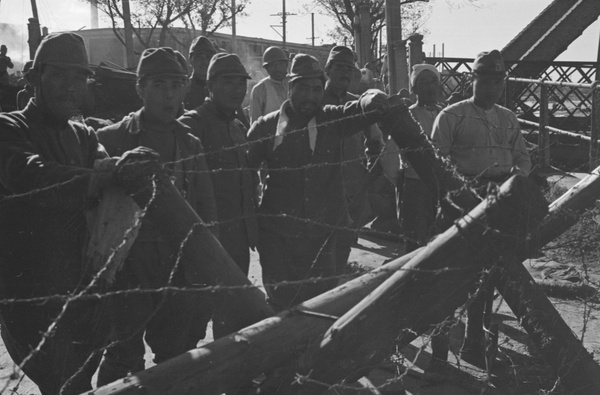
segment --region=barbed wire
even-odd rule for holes
[[[82,290],[72,295],[52,295],[29,298],[6,298],[0,300],[0,305],[39,304],[50,302],[63,302],[60,313],[44,333],[42,333],[40,342],[23,360],[16,368],[21,369],[41,350],[45,343],[53,334],[56,327],[60,322],[70,305],[78,301],[107,299],[113,297],[134,294],[153,294],[166,295],[170,293],[213,293],[255,287],[255,285],[241,285],[237,286],[215,285],[178,287],[171,285],[175,271],[181,264],[183,257],[182,251],[195,229],[190,229],[186,237],[182,240],[166,285],[162,287],[149,289],[122,289],[98,292],[94,288],[99,284],[102,275],[107,269],[119,248],[124,245],[125,240],[113,251],[105,264]],[[339,226],[309,218],[299,217],[287,214],[267,214],[259,212],[255,214],[259,218],[282,218],[324,228],[332,232],[344,230],[353,232],[358,235],[361,230],[346,226]],[[0,197],[0,204],[13,200],[34,198],[38,194],[62,188],[85,176],[76,176],[72,179],[23,193]],[[334,276],[318,276],[296,281],[284,281],[263,285],[276,286],[291,286],[307,283],[335,280],[344,281],[354,277],[354,274],[342,274]],[[333,166],[341,166],[353,163],[363,163],[364,157],[334,162],[309,164],[298,167],[288,167],[268,170],[271,171],[294,171]],[[584,301],[582,341],[588,328],[588,324],[593,314],[599,308],[590,301]],[[331,389],[344,387],[343,383],[333,385],[311,380],[310,375],[305,376],[298,374],[297,379],[298,384],[310,383],[323,385]],[[448,271],[459,271],[465,269],[447,267],[437,270],[426,270],[410,268],[401,268],[396,270],[406,270],[436,274]],[[224,221],[211,221],[203,226],[218,226],[242,219],[250,218],[250,216],[238,216]],[[380,387],[382,389],[402,379],[410,367],[416,366],[416,360],[411,362],[405,372]],[[258,170],[240,167],[236,169],[211,169],[208,173],[235,171]],[[466,310],[464,306],[451,322],[453,326],[458,325]],[[144,217],[157,191],[154,183],[150,202],[142,209]],[[12,372],[0,393],[5,393],[16,374]],[[179,160],[182,162],[199,156],[216,154],[222,151],[214,151],[199,154]],[[225,148],[231,150],[247,147],[256,141]],[[399,149],[388,154],[396,155],[411,151],[410,149]],[[16,392],[24,376],[20,376],[16,385],[11,391]],[[98,349],[100,353],[114,343]],[[271,140],[275,136],[268,136],[261,140]],[[442,330],[442,323],[433,330]],[[417,148],[412,151],[420,151],[425,148]],[[494,147],[498,149],[511,149],[504,147]],[[296,130],[289,133],[301,132],[304,130]],[[501,232],[494,228],[488,231]],[[143,330],[145,326],[140,326],[137,330]],[[399,237],[407,237],[400,232]],[[178,162],[166,162],[170,165]],[[326,240],[321,247],[324,248]],[[424,351],[424,346],[419,352]],[[189,171],[192,173],[201,171]]]

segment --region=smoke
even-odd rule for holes
[[[26,25],[21,26],[12,24],[0,23],[0,44],[6,45],[8,49],[7,56],[10,57],[14,65],[14,69],[8,69],[9,74],[13,74],[22,70],[24,64],[29,58],[29,47],[27,41],[27,29]]]

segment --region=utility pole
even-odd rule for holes
[[[358,6],[358,14],[355,19],[354,23],[356,50],[359,63],[361,67],[368,62],[372,60],[372,56],[370,48],[371,38],[371,27],[370,6],[370,2],[366,1],[362,1]]]
[[[389,89],[389,94],[397,94],[401,88],[408,88],[408,71],[406,55],[406,45],[402,38],[402,31],[400,7],[400,0],[386,0],[385,8],[386,18],[387,48],[388,75]]]
[[[35,54],[38,47],[41,41],[42,37],[41,33],[37,7],[36,0],[31,0],[31,5],[33,17],[28,19],[28,37],[29,51],[30,59],[34,59]]]
[[[286,48],[286,0],[282,0],[282,30],[283,46],[284,51]]]
[[[313,48],[315,45],[314,25],[314,13],[311,13],[311,42]]]
[[[282,38],[282,47],[285,51],[286,47],[286,33],[287,15],[297,15],[293,13],[287,13],[286,10],[286,0],[282,0],[282,12],[280,13],[275,14],[271,14],[271,16],[281,16],[282,18],[282,24],[281,26],[277,25],[271,25],[270,24],[271,28],[278,27],[282,27],[282,32],[280,35]],[[274,30],[277,32],[275,29]]]
[[[91,28],[93,29],[97,29],[99,25],[99,16],[98,11],[97,0],[92,0],[90,3],[90,10]]]
[[[236,25],[236,4],[235,0],[231,0],[232,25],[232,43],[231,41],[232,49],[232,53],[237,53],[237,46]]]
[[[129,0],[122,0],[123,12],[124,26],[125,36],[126,58],[127,68],[133,68],[135,65],[135,60],[133,42],[133,29],[131,24],[130,5]]]

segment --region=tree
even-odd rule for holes
[[[369,5],[371,36],[371,42],[370,47],[372,54],[376,53],[378,43],[385,26],[385,0],[379,0],[366,1],[362,0],[316,0],[316,2],[325,12],[333,17],[337,20],[338,24],[330,33],[334,40],[353,45],[355,41],[356,26],[359,22],[358,18],[359,12],[359,7],[363,2]],[[400,2],[404,4],[401,10],[403,21],[407,21],[403,26],[403,35],[407,37],[419,30],[425,18],[429,11],[429,5],[423,2],[429,0],[410,0],[408,1],[404,0]]]
[[[248,3],[248,0],[235,0],[235,11],[232,14],[231,0],[205,0],[203,1],[198,1],[196,11],[188,14],[182,19],[186,27],[192,31],[200,30],[202,35],[210,35],[215,32],[220,28],[230,26],[233,15],[240,16],[246,15],[244,11]]]
[[[343,42],[348,45],[353,45],[355,42],[356,25],[360,23],[358,19],[360,5],[365,3],[369,5],[371,33],[371,42],[370,47],[372,54],[376,54],[377,44],[381,36],[385,30],[385,0],[315,0],[319,7],[327,14],[333,17],[337,20],[338,24],[329,34],[336,42]],[[408,37],[413,34],[419,32],[425,36],[426,32],[422,30],[422,26],[430,12],[433,0],[402,0],[398,0],[402,6],[401,11],[403,37]],[[463,4],[474,4],[479,0],[462,0],[458,2],[454,1],[453,6],[459,7]]]
[[[125,45],[124,28],[126,15],[123,11],[123,2],[130,2],[130,19],[134,34],[145,48],[151,47],[164,46],[169,36],[181,45],[184,45],[178,37],[172,33],[171,28],[178,24],[188,29],[188,38],[194,37],[197,32],[196,26],[199,26],[202,34],[208,34],[213,33],[218,29],[229,25],[232,17],[232,8],[229,0],[95,0],[82,0],[94,4],[109,18],[116,37]],[[234,12],[238,14],[242,14],[249,0],[238,0]],[[155,35],[158,29],[158,37]]]

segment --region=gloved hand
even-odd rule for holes
[[[159,156],[157,152],[146,147],[137,147],[123,154],[116,164],[116,177],[119,184],[125,188],[128,193],[134,192],[144,187],[151,178],[159,171],[161,171],[161,167],[158,162]]]
[[[380,115],[386,114],[390,108],[390,104],[388,100],[387,94],[379,90],[375,89],[369,89],[360,96],[359,101],[360,106],[364,114],[365,113],[376,112]]]

